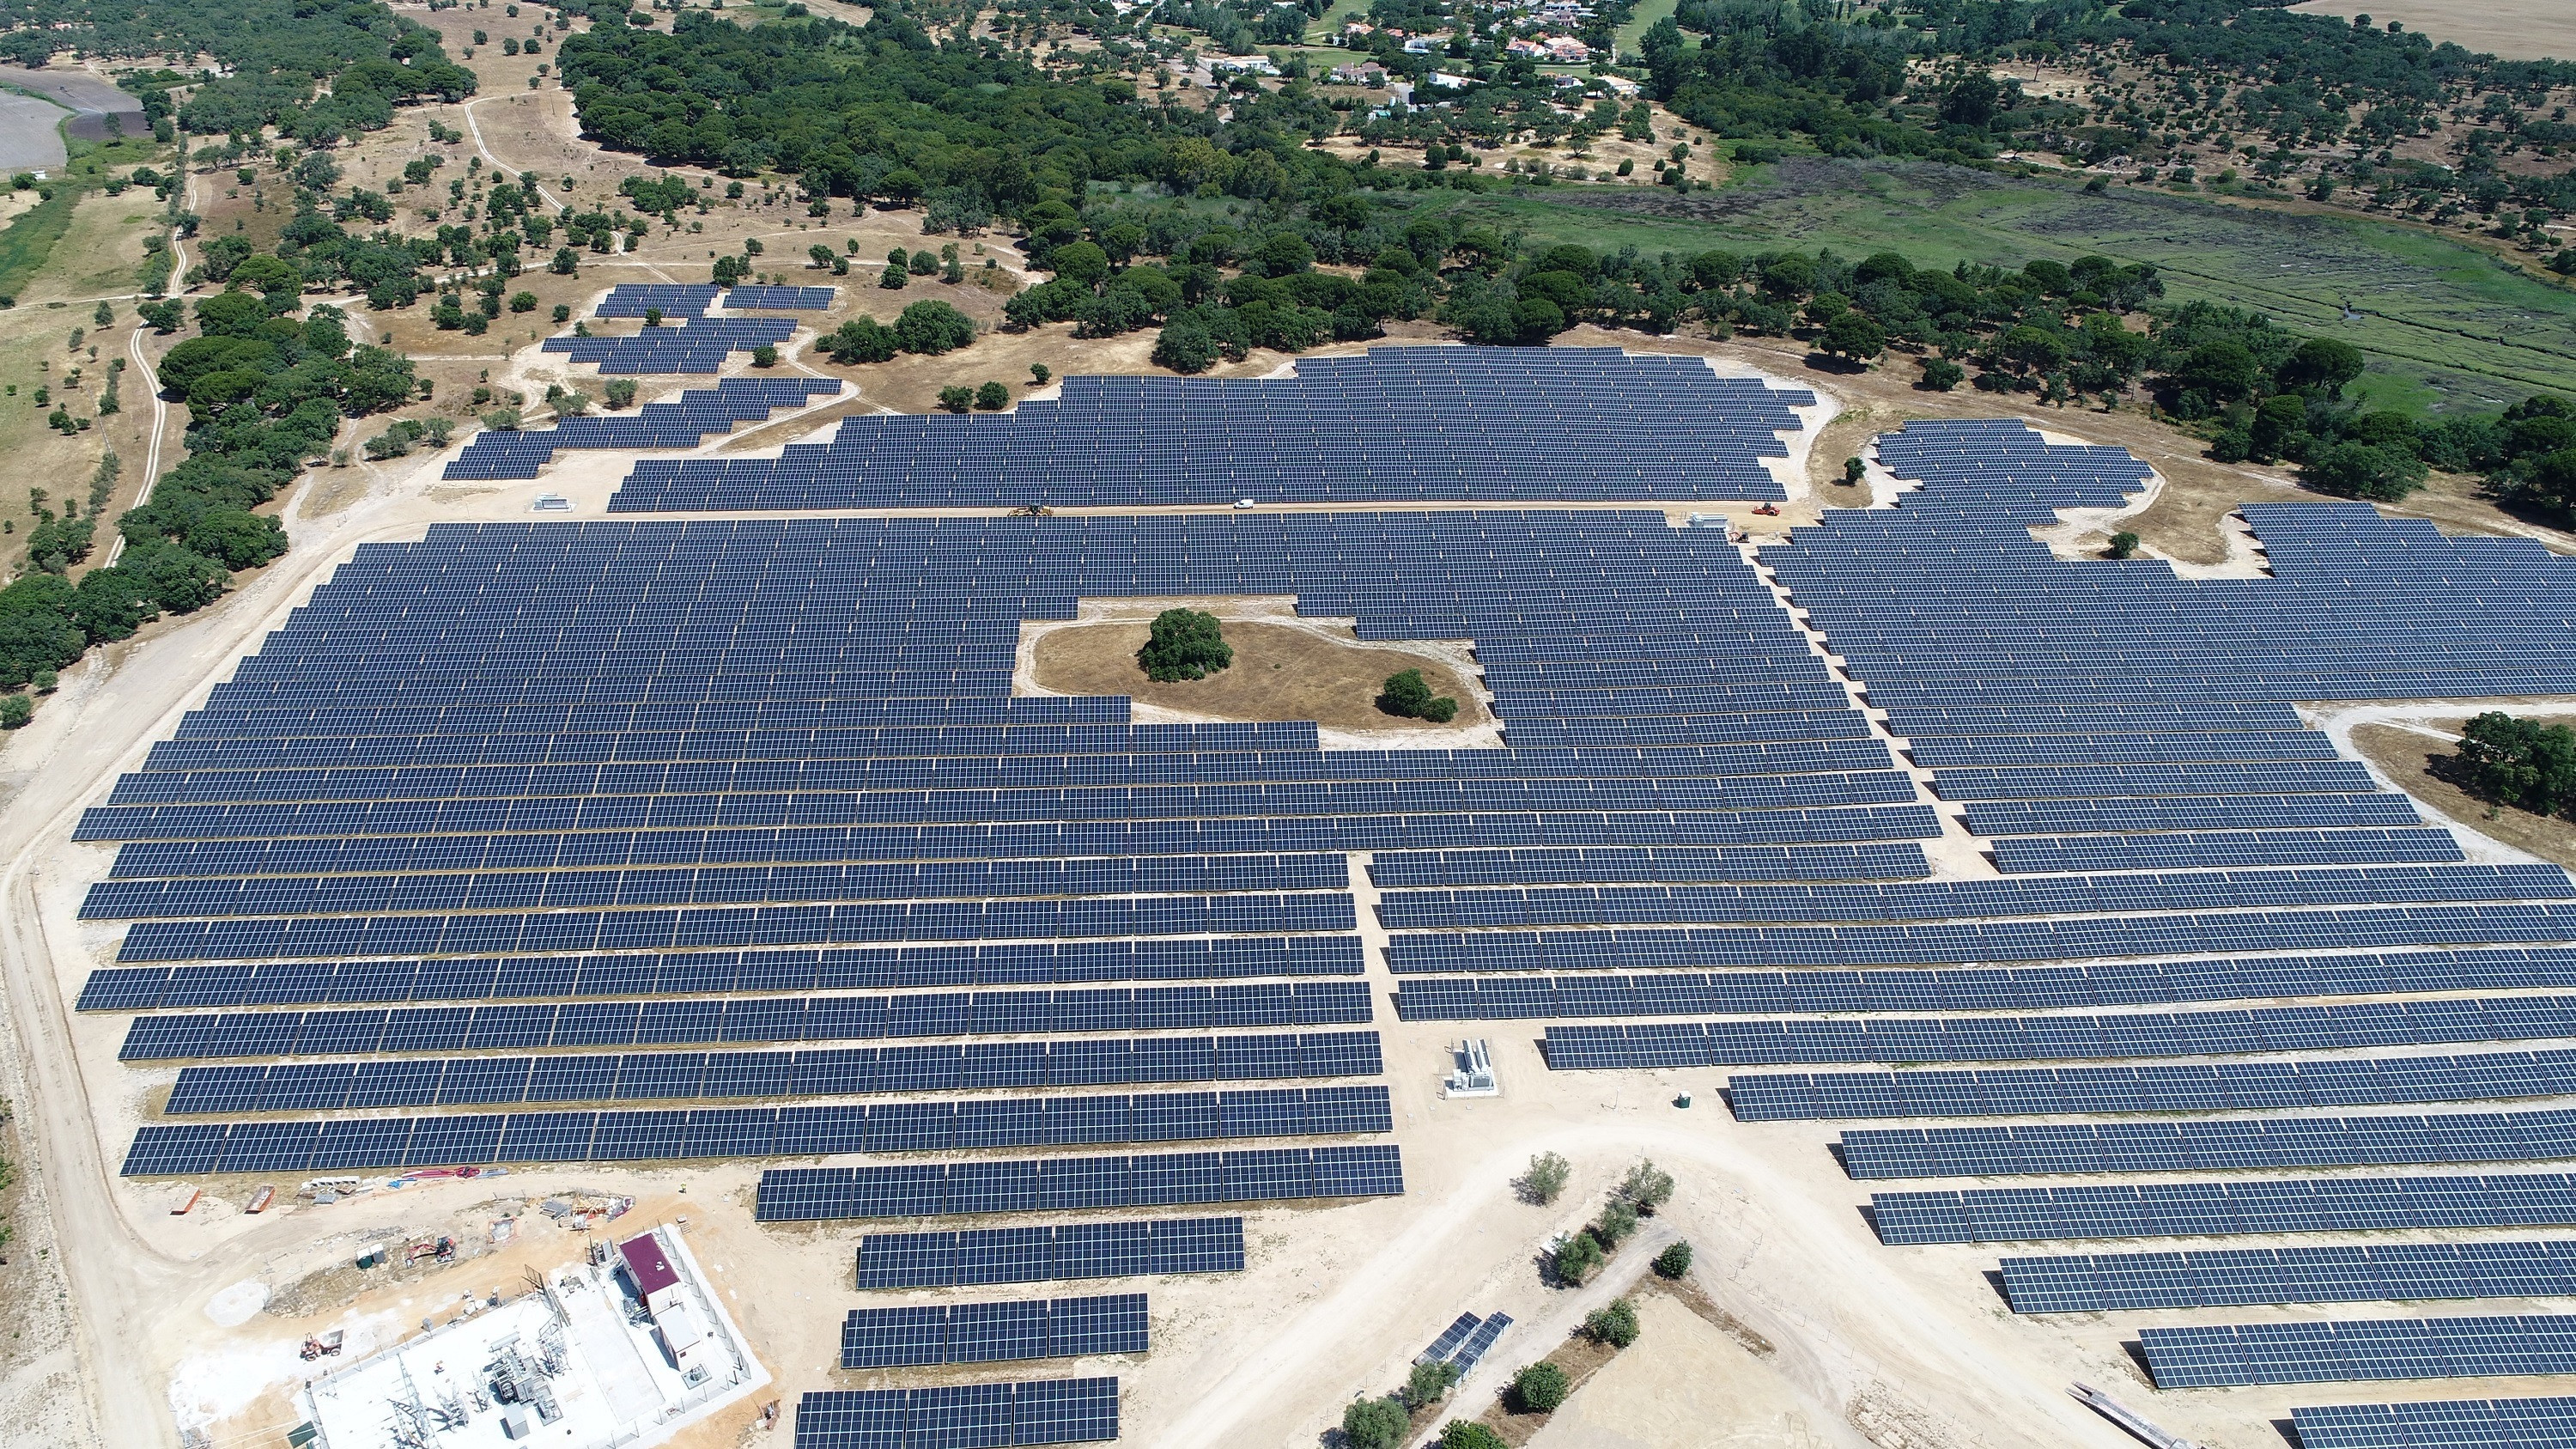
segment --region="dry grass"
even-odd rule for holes
[[[2367,758],[2426,807],[2482,835],[2550,861],[2576,869],[2576,822],[2506,807],[2493,807],[2433,773],[2435,762],[2453,754],[2453,745],[2407,728],[2376,724],[2359,724],[2353,730],[2354,743]],[[2423,721],[2427,728],[2455,735],[2466,723],[2465,718]]]
[[[1150,632],[1144,623],[1104,623],[1051,630],[1040,637],[1034,649],[1034,675],[1041,687],[1067,694],[1129,697],[1141,703],[1232,721],[1312,721],[1330,727],[1392,731],[1453,729],[1484,723],[1490,718],[1472,690],[1440,660],[1394,646],[1337,641],[1311,628],[1249,621],[1227,621],[1223,633],[1236,652],[1232,666],[1203,681],[1158,682],[1147,678],[1135,657]],[[1404,668],[1419,668],[1433,692],[1460,700],[1457,719],[1445,727],[1386,715],[1373,704],[1387,676]]]
[[[2300,12],[2345,17],[2366,13],[2380,26],[2394,20],[2437,41],[2453,41],[2471,50],[2491,53],[2510,59],[2576,58],[2576,10],[2561,0],[2486,0],[2471,6],[2447,0],[2307,0],[2290,8]]]

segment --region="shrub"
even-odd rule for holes
[[[1557,1251],[1554,1265],[1559,1278],[1569,1284],[1580,1284],[1605,1261],[1606,1256],[1602,1244],[1587,1230],[1576,1234],[1561,1245]]]
[[[988,381],[975,390],[975,407],[981,410],[999,411],[1008,407],[1010,400],[1008,389],[998,381]]]
[[[1437,1402],[1447,1394],[1459,1379],[1459,1370],[1454,1363],[1443,1360],[1415,1364],[1401,1393],[1402,1400],[1409,1409],[1417,1410]]]
[[[1569,1385],[1563,1369],[1555,1364],[1542,1361],[1525,1366],[1512,1380],[1511,1397],[1518,1412],[1547,1413],[1559,1408],[1569,1393]]]
[[[1459,704],[1454,697],[1433,696],[1419,669],[1407,669],[1390,676],[1384,681],[1383,690],[1374,703],[1379,710],[1390,715],[1445,723],[1454,718]]]
[[[606,406],[612,409],[623,409],[633,404],[637,393],[638,384],[633,379],[609,379],[603,383]]]
[[[938,355],[970,345],[976,335],[972,320],[951,305],[942,301],[930,300],[911,304],[902,311],[892,329],[903,351],[924,355]]]
[[[1347,1406],[1342,1425],[1343,1433],[1352,1449],[1393,1449],[1402,1444],[1410,1428],[1409,1414],[1399,1398],[1389,1397],[1378,1399],[1363,1399]]]
[[[2353,441],[2337,443],[2318,458],[2302,467],[2302,480],[2322,490],[2342,496],[2375,501],[2396,501],[2404,498],[2422,484],[2427,470],[2421,461],[2403,448]]]
[[[900,340],[894,330],[870,318],[860,317],[845,322],[833,333],[821,340],[820,349],[835,362],[846,365],[889,361],[901,350]]]
[[[1439,1449],[1507,1449],[1505,1442],[1491,1429],[1480,1423],[1462,1420],[1454,1420],[1445,1426],[1439,1444]]]
[[[1623,1198],[1613,1198],[1596,1221],[1590,1232],[1607,1247],[1614,1248],[1636,1231],[1639,1221],[1638,1210]]]
[[[752,366],[760,368],[768,368],[776,366],[779,356],[778,350],[774,344],[758,344],[753,350],[751,356]]]
[[[1570,1177],[1570,1166],[1564,1158],[1552,1152],[1544,1152],[1531,1159],[1527,1170],[1517,1185],[1524,1200],[1543,1206],[1553,1203],[1561,1193]]]
[[[1658,1169],[1648,1160],[1642,1160],[1631,1168],[1617,1190],[1617,1197],[1640,1213],[1649,1215],[1670,1199],[1674,1190],[1674,1182],[1670,1174]]]
[[[1632,1345],[1641,1331],[1634,1305],[1624,1296],[1587,1316],[1580,1331],[1588,1338],[1620,1349]]]
[[[1852,456],[1845,460],[1843,466],[1843,481],[1848,486],[1857,486],[1864,481],[1866,473],[1866,464],[1864,459],[1858,456]]]
[[[14,693],[0,698],[0,729],[16,730],[31,722],[34,710],[33,702],[27,695]]]
[[[510,312],[522,314],[534,311],[539,304],[539,298],[531,291],[519,291],[511,296],[508,304]]]
[[[2121,531],[2113,534],[2108,542],[2107,557],[2114,559],[2128,559],[2134,557],[2141,543],[2140,535],[2131,531]]]
[[[1052,376],[1051,369],[1045,363],[1032,363],[1029,368],[1033,386],[1044,386],[1049,382]]]
[[[1205,612],[1177,608],[1164,611],[1151,624],[1148,642],[1138,651],[1138,660],[1149,678],[1159,681],[1198,680],[1230,666],[1234,651],[1223,639],[1219,621]]]
[[[1670,1280],[1677,1280],[1689,1273],[1694,1257],[1692,1246],[1686,1241],[1678,1241],[1669,1245],[1656,1256],[1651,1265],[1658,1275]]]
[[[1965,370],[1956,363],[1946,358],[1935,357],[1924,360],[1921,369],[1921,386],[1928,390],[1944,392],[1953,390],[1965,380]]]
[[[975,398],[974,389],[961,384],[944,387],[938,393],[938,404],[942,409],[959,414],[966,413],[972,408]]]

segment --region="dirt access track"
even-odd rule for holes
[[[1651,1239],[1689,1238],[1699,1249],[1694,1279],[1717,1306],[1770,1344],[1742,1422],[1711,1438],[1618,1408],[1617,1384],[1693,1372],[1650,1357],[1615,1375],[1555,1444],[1767,1442],[1758,1425],[1803,1426],[1790,1440],[1882,1449],[2117,1449],[2128,1441],[2063,1393],[2071,1376],[2146,1398],[2121,1325],[2017,1319],[1987,1285],[1991,1249],[1880,1247],[1859,1209],[1867,1194],[1835,1165],[1826,1123],[1738,1124],[1718,1103],[1720,1071],[1549,1072],[1527,1025],[1488,1025],[1503,1094],[1457,1101],[1439,1095],[1456,1027],[1378,1017],[1408,1191],[1399,1199],[1249,1210],[1244,1275],[1151,1282],[1153,1351],[1139,1359],[1048,1364],[1046,1376],[1114,1372],[1121,1380],[1126,1443],[1187,1449],[1222,1443],[1312,1447],[1354,1395],[1395,1388],[1412,1356],[1460,1311],[1510,1313],[1517,1325],[1458,1392],[1457,1411],[1473,1418],[1517,1367],[1551,1353],[1620,1275],[1642,1271],[1642,1238],[1590,1289],[1552,1288],[1537,1266],[1547,1240],[1590,1218],[1629,1163],[1648,1155],[1680,1182]],[[533,1172],[242,1215],[250,1180],[215,1180],[196,1212],[170,1215],[171,1186],[115,1176],[131,1132],[170,1077],[114,1062],[122,1021],[80,1019],[69,1008],[84,974],[106,960],[116,933],[77,920],[80,897],[111,856],[68,839],[74,820],[361,543],[415,539],[433,522],[522,522],[552,479],[488,488],[437,485],[441,453],[343,473],[291,496],[284,515],[295,549],[215,607],[84,660],[28,726],[0,744],[0,979],[12,1032],[0,1082],[29,1144],[21,1243],[50,1245],[72,1307],[73,1352],[47,1392],[0,1385],[0,1447],[177,1445],[171,1387],[270,1372],[275,1346],[350,1313],[418,1316],[492,1282],[481,1269],[341,1306],[286,1292],[295,1316],[243,1307],[327,1271],[372,1230],[474,1220],[498,1194],[534,1197],[575,1187],[630,1194],[686,1227],[788,1405],[805,1391],[873,1382],[831,1367],[859,1225],[755,1227],[749,1213],[757,1162]],[[1466,640],[1385,650],[1261,600],[1227,600],[1247,680],[1264,660],[1350,670],[1361,688],[1410,663],[1486,718]],[[2265,1424],[2313,1391],[2288,1389],[2156,1400],[2165,1427],[2216,1449],[2278,1449]],[[1062,627],[1069,668],[1114,667],[1158,600],[1098,601]],[[249,1379],[205,1426],[216,1443],[274,1442],[291,1423],[276,1383]],[[1554,1208],[1520,1202],[1511,1182],[1541,1150],[1572,1160],[1573,1184]],[[1393,989],[1365,875],[1358,880],[1369,981],[1381,1002]],[[1055,673],[1043,631],[1023,650],[1024,688],[1099,683]],[[747,1427],[732,1419],[691,1431],[687,1444],[734,1445]],[[2052,431],[2093,437],[2092,416],[2050,414]],[[1856,400],[1833,376],[1814,377],[1827,399]],[[1803,468],[1825,408],[1793,450]],[[939,1300],[926,1294],[871,1296],[875,1304]]]

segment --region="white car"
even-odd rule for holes
[[[1233,506],[1238,509],[1249,509],[1256,506],[1256,500],[1247,497],[1238,499]]]

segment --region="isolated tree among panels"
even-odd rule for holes
[[[1182,608],[1163,611],[1150,625],[1149,640],[1136,657],[1149,678],[1158,681],[1200,680],[1231,665],[1233,648],[1224,641],[1218,620],[1208,613]]]
[[[1384,682],[1383,691],[1375,702],[1381,711],[1395,716],[1444,723],[1454,719],[1458,709],[1458,701],[1453,697],[1433,695],[1419,669],[1407,669],[1390,676]]]

